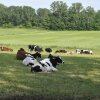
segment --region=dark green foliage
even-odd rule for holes
[[[73,3],[70,7],[66,6],[68,5],[62,1],[55,1],[49,6],[51,7],[50,9],[44,8],[39,8],[36,12],[34,8],[27,6],[13,6],[7,7],[2,4],[0,4],[0,26],[3,27],[9,27],[18,26],[30,28],[35,27],[43,28],[47,29],[56,30],[100,30],[100,10],[96,11],[91,7],[89,5],[85,10],[82,5],[83,4],[76,2],[78,3]]]

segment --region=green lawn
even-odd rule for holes
[[[5,52],[1,52],[0,50],[0,100],[9,100],[7,99],[14,100],[65,100],[100,100],[100,54],[99,49],[100,51],[100,45],[99,41],[100,33],[99,31],[50,31],[46,30],[26,29],[20,29],[14,28],[16,29],[0,29],[0,44],[1,44],[5,46],[12,47],[15,51],[11,53]],[[22,64],[22,61],[19,61],[15,59],[16,51],[21,47],[25,48],[26,52],[27,50],[27,45],[30,44],[37,44],[43,47],[43,48],[47,47],[51,47],[54,51],[58,49],[75,50],[76,48],[91,49],[94,51],[94,55],[82,55],[72,54],[74,55],[60,54],[60,55],[65,62],[63,65],[59,65],[58,67],[58,71],[59,72],[46,74],[47,73],[31,73],[30,71],[30,67],[27,67]],[[41,59],[47,57],[47,53],[43,52],[42,55],[43,55]]]

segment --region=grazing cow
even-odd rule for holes
[[[45,50],[46,52],[51,53],[52,51],[52,49],[50,48],[45,48]]]
[[[91,54],[92,56],[93,52],[92,50],[82,50],[78,49],[77,48],[76,53],[85,54]]]
[[[48,57],[48,58],[45,59],[40,61],[34,65],[32,65],[31,70],[31,72],[44,72],[57,71],[56,66],[59,64],[64,63],[64,62],[61,58],[57,56],[52,56],[51,53]]]
[[[8,51],[12,52],[14,50],[12,48],[4,47],[0,47],[1,51]]]
[[[34,49],[35,52],[42,52],[44,50],[42,48],[37,45],[28,45],[28,48],[31,53]]]
[[[65,50],[59,50],[55,51],[55,53],[67,53],[67,51]]]

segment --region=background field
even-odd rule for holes
[[[30,99],[29,100],[33,99],[38,100],[38,99],[45,100],[45,99],[52,100],[50,99],[59,100],[100,100],[100,48],[100,41],[99,36],[100,38],[100,32],[98,31],[54,31],[31,29],[22,29],[14,28],[12,29],[0,29],[0,44],[4,46],[10,47],[14,49],[14,52],[10,53],[11,52],[4,52],[0,51],[0,100],[3,99],[8,99],[8,98],[13,100],[14,98],[24,100]],[[89,49],[93,50],[94,54],[95,55],[79,55],[75,54],[71,55],[63,54],[59,54],[65,62],[63,65],[59,65],[58,68],[58,72],[54,73],[47,74],[39,73],[32,73],[30,72],[30,68],[23,65],[21,61],[17,61],[15,58],[16,53],[19,48],[22,47],[27,51],[28,50],[27,45],[29,44],[37,44],[43,47],[43,49],[46,47],[50,47],[54,50],[53,53],[54,55],[54,51],[58,49],[65,49],[69,51],[75,50],[76,48],[85,49]],[[44,52],[41,54],[43,55],[41,59],[45,58],[48,54]]]

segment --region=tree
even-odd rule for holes
[[[77,30],[81,30],[81,14],[83,10],[83,7],[81,3],[73,3],[71,7],[69,9],[69,14],[68,12],[69,16],[69,20],[70,24],[69,22],[70,26],[69,24],[70,28],[72,26],[71,30],[72,29]]]
[[[95,13],[94,9],[90,6],[89,5],[86,9],[87,19],[87,26],[86,24],[87,30],[93,30],[95,24],[94,21]]]
[[[28,26],[26,25],[30,26],[28,25],[32,26],[32,22],[34,19],[36,15],[35,11],[36,10],[31,7],[27,6],[23,6],[22,15],[22,24],[23,22],[24,26]]]
[[[48,29],[49,25],[50,17],[49,19],[50,12],[51,11],[45,8],[39,8],[37,11],[37,16],[38,20],[37,24],[38,22],[38,26],[43,27],[47,29]]]
[[[51,5],[51,10],[50,23],[51,21],[50,25],[50,29],[60,30],[61,28],[61,30],[65,29],[65,22],[64,22],[67,17],[67,7],[66,3],[65,3],[61,1],[54,1]]]
[[[8,12],[7,11],[7,7],[2,4],[0,4],[0,26],[1,26],[6,23],[7,23],[7,18]]]
[[[100,11],[99,9],[95,15],[95,19],[94,17],[95,22],[95,26],[94,29],[96,30],[100,30]]]

